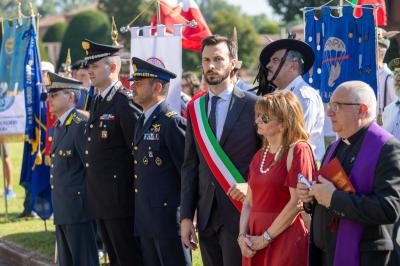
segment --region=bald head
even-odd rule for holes
[[[377,102],[375,94],[373,90],[367,83],[360,81],[350,81],[341,83],[335,91],[342,93],[344,93],[348,95],[350,101],[356,103],[364,104],[368,107],[367,114],[367,122],[372,122],[376,117],[376,110]]]

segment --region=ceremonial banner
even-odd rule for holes
[[[362,17],[358,18],[354,17],[354,8],[351,6],[344,6],[342,10],[343,15],[340,17],[336,17],[331,14],[332,9],[328,6],[322,7],[322,16],[317,20],[314,9],[306,9],[305,14],[306,23],[305,30],[305,40],[314,50],[316,57],[313,66],[308,73],[305,74],[305,80],[313,87],[320,90],[320,94],[324,103],[329,102],[330,97],[337,86],[343,82],[351,80],[360,80],[368,83],[377,93],[376,51],[374,18],[372,8],[367,8],[363,9]]]
[[[197,27],[192,28],[188,27],[183,28],[182,37],[182,45],[183,49],[191,50],[196,51],[201,51],[201,41],[212,34],[198,6],[194,0],[159,0],[160,8],[160,16],[161,24],[167,25],[178,24],[186,24],[194,19],[197,23]],[[157,16],[154,16],[151,25],[157,25]],[[174,32],[170,27],[166,30],[169,32]]]
[[[166,100],[169,106],[179,114],[181,113],[181,107],[180,103],[181,99],[180,95],[181,91],[180,87],[182,71],[182,53],[181,26],[177,24],[174,28],[174,34],[172,35],[166,34],[166,29],[165,25],[157,25],[157,35],[151,35],[152,26],[147,26],[143,28],[143,35],[139,35],[140,28],[136,27],[131,28],[131,53],[132,57],[137,57],[150,62],[163,66],[170,71],[176,74],[177,78],[171,80],[170,83],[168,95]]]
[[[17,19],[9,21],[7,20],[3,23],[4,31],[2,39],[0,59],[0,133],[1,137],[5,137],[19,135],[23,136],[25,129],[25,113],[24,90],[24,65],[25,55],[29,39],[23,38],[24,33],[30,28],[30,21],[26,19],[19,21]]]
[[[43,152],[44,152],[46,140],[46,111],[45,102],[40,101],[40,97],[42,80],[40,67],[40,63],[36,38],[36,31],[32,20],[28,29],[23,34],[23,40],[28,42],[28,46],[25,55],[23,77],[25,92],[26,120],[25,141],[20,183],[26,190],[30,192],[32,209],[43,219],[48,219],[52,213],[50,182],[50,171],[49,166],[45,165]]]

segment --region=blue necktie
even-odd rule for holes
[[[216,115],[216,107],[217,103],[220,98],[221,97],[215,96],[214,95],[211,99],[211,110],[209,116],[209,123],[212,130],[215,136],[218,136],[215,134],[217,134],[216,130],[217,126]]]

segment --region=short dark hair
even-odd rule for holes
[[[223,42],[224,43],[227,45],[229,51],[229,55],[230,59],[237,59],[238,50],[236,42],[235,42],[228,38],[224,36],[218,35],[212,35],[202,40],[202,46],[201,53],[203,53],[203,51],[206,46],[213,46]]]

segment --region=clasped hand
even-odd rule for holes
[[[241,250],[242,256],[247,257],[249,258],[254,256],[257,251],[262,249],[268,246],[270,242],[265,239],[262,235],[257,236],[247,235],[243,236],[243,235],[238,238],[238,242]]]

